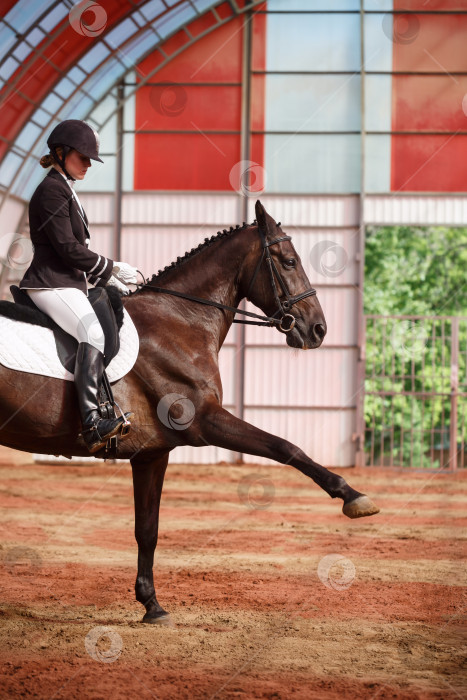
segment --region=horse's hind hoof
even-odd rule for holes
[[[370,516],[379,513],[380,509],[373,503],[369,497],[365,495],[361,495],[355,499],[345,504],[342,509],[343,513],[348,517],[353,519],[363,517]]]
[[[148,613],[146,613],[142,620],[143,623],[156,625],[170,627],[175,628],[175,624],[172,619],[170,615],[167,613],[160,614],[155,616]]]

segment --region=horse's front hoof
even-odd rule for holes
[[[369,497],[365,495],[361,495],[355,499],[345,504],[342,509],[343,513],[348,517],[353,519],[363,517],[370,516],[379,513],[380,509],[373,503]]]
[[[175,628],[175,625],[169,613],[164,612],[159,614],[150,613],[146,613],[141,621],[144,623]]]

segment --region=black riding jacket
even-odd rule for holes
[[[87,294],[87,281],[96,286],[105,286],[112,273],[113,261],[88,249],[89,237],[86,213],[82,214],[79,206],[66,179],[53,167],[36,189],[30,201],[29,208],[30,238],[34,247],[33,259],[20,284],[23,289],[77,288]]]

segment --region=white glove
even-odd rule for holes
[[[137,280],[137,269],[128,264],[123,262],[115,262],[113,267],[112,274],[118,279],[125,284],[136,284]]]
[[[129,294],[129,290],[127,286],[121,282],[113,275],[109,278],[109,279],[106,285],[107,286],[115,286],[121,294],[125,295]]]

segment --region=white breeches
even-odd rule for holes
[[[103,331],[99,321],[87,297],[81,290],[74,288],[64,288],[60,289],[29,289],[25,290],[38,308],[50,317],[65,331],[81,342],[87,342],[101,352],[104,352],[105,340]]]

